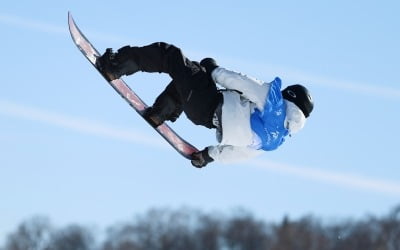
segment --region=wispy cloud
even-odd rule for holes
[[[257,161],[252,161],[251,165],[261,169],[285,175],[289,175],[320,182],[327,183],[341,187],[358,190],[378,193],[400,197],[400,183],[392,181],[368,177],[346,173],[341,173],[318,169],[301,166],[297,166],[265,160],[259,160]]]
[[[26,106],[3,100],[0,100],[0,114],[47,124],[73,130],[81,133],[105,137],[118,140],[122,140],[140,144],[145,144],[152,147],[164,148],[169,147],[160,140],[152,139],[157,137],[143,135],[142,132],[136,132],[130,129],[116,128],[112,125],[103,124],[98,122],[47,111],[40,109]],[[268,161],[253,161],[251,164],[256,167],[273,172],[321,182],[328,183],[342,187],[386,194],[400,196],[400,183],[391,181],[365,177],[310,168],[290,165]],[[321,86],[353,92],[357,94],[366,94],[384,98],[391,98],[396,100],[400,100],[400,89],[388,87],[337,80],[288,69],[277,68],[271,65],[256,64],[231,58],[230,61],[236,61],[242,65],[244,64],[248,67],[257,68],[270,71],[275,71],[289,79],[314,84]],[[66,26],[59,26],[35,20],[8,14],[0,13],[0,24],[32,30],[36,31],[61,35],[68,35],[68,31]],[[95,38],[103,41],[124,43],[130,39],[92,32]],[[190,53],[200,55],[205,54],[194,51]]]
[[[400,101],[400,89],[392,87],[379,85],[379,86],[371,84],[362,83],[358,83],[350,81],[333,79],[322,76],[315,75],[309,74],[302,72],[297,72],[293,70],[288,72],[285,77],[289,78],[293,81],[297,81],[302,82],[309,83],[313,85],[329,88],[342,90],[356,94],[362,94],[384,98],[391,98],[389,99]]]
[[[380,84],[379,85],[370,83],[350,81],[343,79],[335,79],[321,75],[304,72],[296,69],[264,63],[244,61],[233,57],[226,58],[225,56],[224,61],[228,62],[232,65],[243,65],[243,67],[272,76],[280,76],[285,79],[285,81],[297,83],[304,83],[325,88],[334,89],[349,92],[358,95],[366,95],[393,100],[400,101],[400,88],[396,87],[391,87]],[[194,51],[193,53],[197,55]]]
[[[112,139],[125,141],[161,148],[168,148],[167,144],[156,136],[147,135],[140,131],[136,131],[132,129],[118,128],[114,126],[99,122],[71,116],[63,114],[48,111],[41,109],[26,106],[4,100],[0,100],[0,114],[4,115],[46,124],[68,129],[85,134],[99,136]]]
[[[35,20],[21,17],[13,15],[2,13],[0,13],[0,23],[11,26],[16,27],[33,30],[35,31],[48,33],[59,34],[68,34],[68,30],[64,27],[55,25],[48,23]]]
[[[9,116],[19,119],[24,119],[45,124],[73,130],[83,134],[99,136],[116,140],[121,140],[130,142],[141,145],[145,145],[162,149],[170,147],[155,135],[146,135],[141,132],[128,129],[116,128],[115,126],[62,114],[47,111],[42,109],[30,107],[4,100],[0,100],[0,115]],[[400,183],[386,180],[335,172],[301,166],[296,166],[265,160],[254,160],[247,164],[264,170],[276,173],[319,182],[326,184],[330,184],[345,188],[378,193],[394,196],[400,196]]]
[[[248,62],[235,58],[225,59],[225,61],[233,61],[238,65],[242,65],[247,68],[258,69],[263,72],[271,72],[272,75],[282,75],[286,79],[296,82],[305,82],[308,84],[347,91],[351,92],[358,95],[363,94],[369,95],[381,98],[391,98],[389,99],[400,101],[400,89],[398,88],[390,87],[379,85],[360,83],[339,79],[335,79],[286,68],[278,67],[261,63]],[[0,13],[0,23],[6,25],[33,30],[39,32],[67,35],[68,33],[67,24],[64,26],[59,26],[44,22],[10,14]],[[129,42],[136,42],[140,43],[140,41],[125,37],[91,31],[91,35],[92,39],[98,40],[112,44],[125,44]],[[204,55],[205,53],[187,48],[190,53],[196,55]],[[67,20],[67,12],[65,18]]]
[[[45,22],[18,16],[4,13],[0,13],[0,23],[6,25],[34,31],[41,32],[49,34],[62,35],[69,36],[68,26],[67,25],[67,12],[65,15],[65,26],[56,25],[49,23]],[[90,33],[92,38],[101,41],[109,43],[124,44],[130,41],[129,38],[114,35],[110,34],[101,33],[89,30],[85,30]]]

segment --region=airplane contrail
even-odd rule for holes
[[[127,129],[116,128],[112,126],[71,116],[53,113],[40,109],[25,106],[4,100],[0,100],[0,114],[44,123],[51,125],[70,129],[82,133],[138,143],[160,148],[167,148],[168,146],[159,140],[152,140],[138,132]],[[400,183],[390,181],[325,171],[317,169],[295,166],[274,162],[260,160],[249,163],[263,170],[275,172],[318,181],[322,181],[333,184],[338,186],[382,193],[392,195],[400,195]],[[248,66],[260,68],[266,68],[270,71],[276,71],[290,79],[326,87],[349,91],[359,94],[368,94],[383,98],[392,98],[396,100],[400,100],[400,89],[382,86],[371,85],[337,80],[305,73],[293,70],[277,68],[256,63],[245,62],[232,58],[230,60],[237,61]],[[20,28],[60,35],[68,35],[68,31],[66,27],[51,24],[8,14],[0,13],[0,23]],[[95,37],[104,41],[125,43],[128,39],[120,38],[105,34],[97,33]],[[200,55],[201,53],[193,51],[192,53]]]
[[[2,13],[0,13],[0,23],[2,23],[10,26],[23,28],[36,31],[57,34],[68,34],[68,30],[64,27],[56,25],[31,19],[25,18],[19,16]]]
[[[297,166],[281,163],[265,160],[256,160],[249,163],[253,166],[265,170],[286,175],[290,175],[309,180],[312,180],[325,183],[329,183],[334,185],[347,188],[372,192],[390,195],[400,197],[400,182],[399,182],[367,177],[353,174],[336,172],[301,166]]]
[[[169,146],[161,140],[156,140],[158,136],[145,136],[142,132],[129,129],[117,128],[114,126],[71,116],[47,111],[42,109],[30,107],[0,99],[0,115],[9,116],[19,119],[23,119],[72,130],[83,134],[99,136],[115,140],[121,140],[157,148],[162,149],[168,149]],[[327,183],[341,187],[379,193],[393,196],[400,196],[400,183],[387,180],[366,177],[336,172],[332,172],[315,168],[300,166],[290,165],[282,163],[264,160],[253,160],[246,164],[263,170],[272,172],[320,182]]]
[[[400,102],[400,89],[394,87],[352,82],[353,81],[340,80],[308,73],[286,68],[278,67],[261,63],[248,62],[234,58],[226,58],[222,60],[234,62],[239,65],[243,65],[247,68],[258,69],[262,72],[269,72],[273,75],[282,75],[284,78],[294,82],[302,82],[307,84],[329,88],[338,89],[344,91],[351,92],[358,95],[363,94],[383,98],[389,98]],[[51,33],[59,35],[68,35],[68,30],[67,26],[60,26],[10,14],[0,13],[0,23],[7,25],[24,29],[28,29],[40,32]],[[95,39],[110,43],[126,44],[128,42],[137,42],[139,41],[114,35],[96,32],[92,32],[94,40]],[[191,50],[189,48],[185,51],[190,51],[191,54],[200,55],[206,54],[199,51]]]
[[[117,128],[114,126],[95,121],[91,121],[84,118],[80,118],[43,110],[38,108],[29,107],[0,99],[0,114],[17,118],[24,119],[69,129],[85,134],[98,136],[131,142],[143,144],[154,147],[163,148],[168,148],[168,145],[161,140],[154,136],[146,135],[140,132],[131,129],[121,128]]]

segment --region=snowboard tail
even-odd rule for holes
[[[144,110],[148,107],[144,101],[121,79],[117,79],[109,81],[96,66],[96,61],[101,55],[80,30],[76,24],[71,14],[72,13],[68,13],[68,21],[69,29],[72,39],[77,47],[82,53],[89,61],[98,71],[103,77],[114,89],[122,98],[126,100],[131,107],[143,118],[143,114]],[[183,156],[188,159],[192,159],[191,155],[195,152],[199,151],[198,149],[179,136],[176,132],[165,123],[154,129],[175,149],[175,150]]]

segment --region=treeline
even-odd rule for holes
[[[271,223],[255,218],[251,213],[244,211],[233,213],[229,215],[218,213],[204,213],[196,210],[186,209],[175,210],[161,209],[150,210],[145,214],[137,217],[133,220],[125,223],[120,223],[110,227],[103,236],[99,237],[99,231],[90,227],[78,225],[71,225],[60,228],[54,227],[46,217],[35,217],[23,222],[11,233],[7,237],[1,250],[400,250],[400,205],[385,216],[379,217],[369,216],[361,220],[355,221],[348,220],[339,222],[325,224],[313,216],[306,216],[297,220],[292,220],[286,217],[279,223]]]

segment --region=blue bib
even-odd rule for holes
[[[277,76],[271,84],[269,92],[266,101],[263,112],[257,109],[255,111],[251,116],[250,121],[252,130],[258,135],[261,140],[262,144],[260,149],[267,151],[273,150],[280,146],[284,141],[289,132],[284,126],[284,123],[286,115],[286,105],[283,99],[281,92],[281,81]]]

